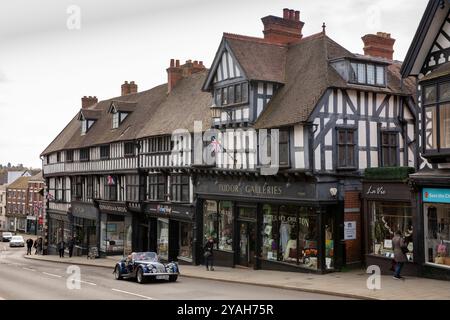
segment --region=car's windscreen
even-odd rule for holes
[[[134,253],[133,255],[133,259],[139,261],[145,261],[156,262],[158,261],[158,257],[156,253],[152,252],[144,252],[142,253]]]
[[[12,236],[12,240],[17,241],[23,241],[23,238],[22,237],[18,237],[14,236],[13,238]]]

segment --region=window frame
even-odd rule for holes
[[[69,163],[73,162],[74,154],[74,150],[66,150],[65,153],[66,151],[65,158],[65,162]]]
[[[214,100],[217,106],[222,107],[238,106],[248,104],[249,102],[249,81],[241,81],[225,85],[217,86],[214,91],[215,93]],[[238,101],[236,92],[239,92],[240,99]],[[230,91],[233,93],[230,101]],[[236,90],[237,87],[240,87],[240,89]]]
[[[172,202],[183,203],[190,203],[190,176],[187,174],[174,174],[170,175],[170,201]],[[183,197],[183,189],[187,187],[187,199]],[[183,178],[187,178],[187,182],[183,182]]]
[[[134,157],[136,155],[135,144],[134,142],[124,142],[123,149],[124,147],[124,157]],[[128,152],[131,151],[126,149],[128,149],[132,149],[132,152]]]
[[[88,146],[87,148],[83,148],[79,149],[79,161],[82,162],[86,162],[90,161],[90,149]],[[87,157],[82,158],[83,151],[84,152],[86,152]]]
[[[100,160],[109,160],[110,158],[110,145],[108,144],[106,145],[102,145],[98,148],[100,148]],[[104,151],[108,150],[107,151],[107,152]]]
[[[450,104],[450,98],[442,100],[440,98],[441,94],[440,93],[442,84],[450,83],[450,76],[445,76],[439,78],[428,81],[422,82],[420,83],[421,89],[422,109],[421,111],[422,115],[422,119],[426,119],[426,113],[427,109],[435,108],[435,115],[437,120],[433,125],[435,130],[436,138],[436,149],[427,149],[426,134],[426,128],[424,124],[422,120],[420,131],[422,136],[422,152],[424,157],[430,157],[442,155],[450,155],[450,148],[441,148],[441,113],[441,106],[444,106]],[[435,101],[431,102],[426,102],[425,95],[426,89],[433,87],[436,89],[436,96]]]
[[[337,151],[336,166],[337,170],[354,170],[358,169],[357,160],[357,145],[356,140],[357,128],[353,127],[337,126],[336,129],[336,141]],[[339,147],[344,144],[346,150],[345,153],[347,160],[349,152],[349,146],[353,146],[353,165],[348,165],[346,160],[346,165],[341,165],[340,160],[340,154]],[[340,131],[345,131],[346,141],[345,143],[339,143],[339,135]],[[353,132],[353,143],[348,143],[348,132]]]
[[[349,70],[348,81],[349,83],[359,85],[363,85],[375,87],[387,87],[387,69],[385,64],[368,61],[349,60],[348,69]],[[368,65],[373,66],[374,74],[374,83],[369,83],[368,78],[369,80]],[[364,73],[365,77],[363,82],[359,80],[359,69],[360,65],[364,65]],[[379,68],[383,69],[382,76],[383,74],[383,84],[378,83],[378,73]],[[356,70],[352,67],[356,64]]]
[[[161,173],[157,173],[159,174],[152,174],[147,176],[147,181],[146,188],[147,186],[146,199],[148,201],[166,201],[167,199],[167,176]],[[162,194],[160,194],[160,188],[162,188]],[[155,178],[154,180],[151,178]]]
[[[390,129],[381,129],[379,137],[380,137],[380,167],[395,167],[399,166],[400,161],[399,156],[399,131]],[[389,150],[389,162],[387,165],[385,162],[385,149]],[[391,145],[391,136],[395,135],[395,145]],[[384,135],[388,135],[388,143],[384,145]],[[394,155],[394,164],[391,159],[393,150],[395,150]]]

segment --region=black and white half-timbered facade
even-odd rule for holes
[[[450,95],[450,1],[430,0],[409,50],[401,71],[404,77],[414,76],[417,80],[417,107],[419,119],[420,169],[417,173],[410,176],[412,183],[417,208],[416,229],[417,242],[420,249],[416,260],[422,275],[450,280],[450,207],[449,203],[450,193],[450,115],[449,111]]]
[[[258,268],[317,271],[322,272],[338,270],[345,264],[360,264],[367,253],[363,244],[366,240],[361,199],[365,171],[382,168],[411,167],[413,171],[417,164],[415,87],[411,80],[403,81],[399,72],[401,63],[392,59],[394,41],[388,33],[363,36],[365,55],[351,53],[331,39],[323,32],[307,37],[302,36],[303,23],[299,18],[299,12],[285,9],[282,17],[269,16],[262,19],[264,26],[264,39],[225,33],[203,87],[215,100],[211,107],[212,127],[216,129],[220,147],[217,151],[215,167],[196,170],[198,178],[197,195],[197,207],[203,208],[196,218],[204,238],[214,237],[216,244],[218,263],[229,266],[240,265]],[[274,158],[270,144],[276,135],[279,154]],[[343,234],[348,223],[354,230],[353,236]],[[383,255],[387,258],[392,251],[384,247]],[[265,162],[265,155],[278,164]],[[408,204],[397,205],[399,211]],[[267,150],[260,149],[268,143]],[[379,210],[372,206],[370,210]]]
[[[375,222],[401,213],[405,205],[380,204],[363,207],[361,202],[365,171],[417,166],[417,119],[414,82],[400,78],[400,63],[392,58],[394,39],[387,33],[363,36],[365,54],[353,54],[327,36],[326,31],[303,37],[299,11],[284,9],[283,17],[269,16],[263,18],[264,38],[225,33],[209,70],[200,62],[171,60],[168,70],[168,83],[139,93],[134,82],[123,84],[121,97],[98,102],[95,97],[83,97],[81,110],[42,154],[48,189],[48,248],[54,248],[59,241],[74,236],[80,254],[88,253],[90,247],[96,247],[101,254],[120,254],[136,250],[155,250],[163,259],[184,261],[195,264],[203,263],[203,243],[213,237],[215,245],[215,262],[219,265],[295,271],[326,272],[338,270],[346,264],[362,264],[366,252],[366,216],[373,215]],[[390,254],[387,234],[385,246],[376,252],[386,257]]]

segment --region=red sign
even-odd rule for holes
[[[39,218],[38,224],[39,222],[39,225],[43,225],[43,218],[41,215]]]

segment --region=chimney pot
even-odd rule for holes
[[[175,65],[175,61],[176,60],[172,59],[170,61],[170,67],[174,67]]]
[[[295,20],[295,10],[291,10],[293,9],[289,10],[289,20]]]
[[[82,100],[82,108],[87,108],[97,103],[98,101],[97,97],[95,96],[83,96],[81,100]]]
[[[300,21],[300,11],[295,11],[295,21]]]
[[[385,58],[386,59],[393,60],[394,44],[396,40],[392,38],[390,33],[380,32],[375,33],[377,34],[368,34],[362,37],[364,44],[364,54],[369,56]]]
[[[177,68],[180,67],[180,60],[176,60],[176,66]]]
[[[289,10],[288,8],[284,8],[283,11],[283,19],[288,20],[289,20]]]

